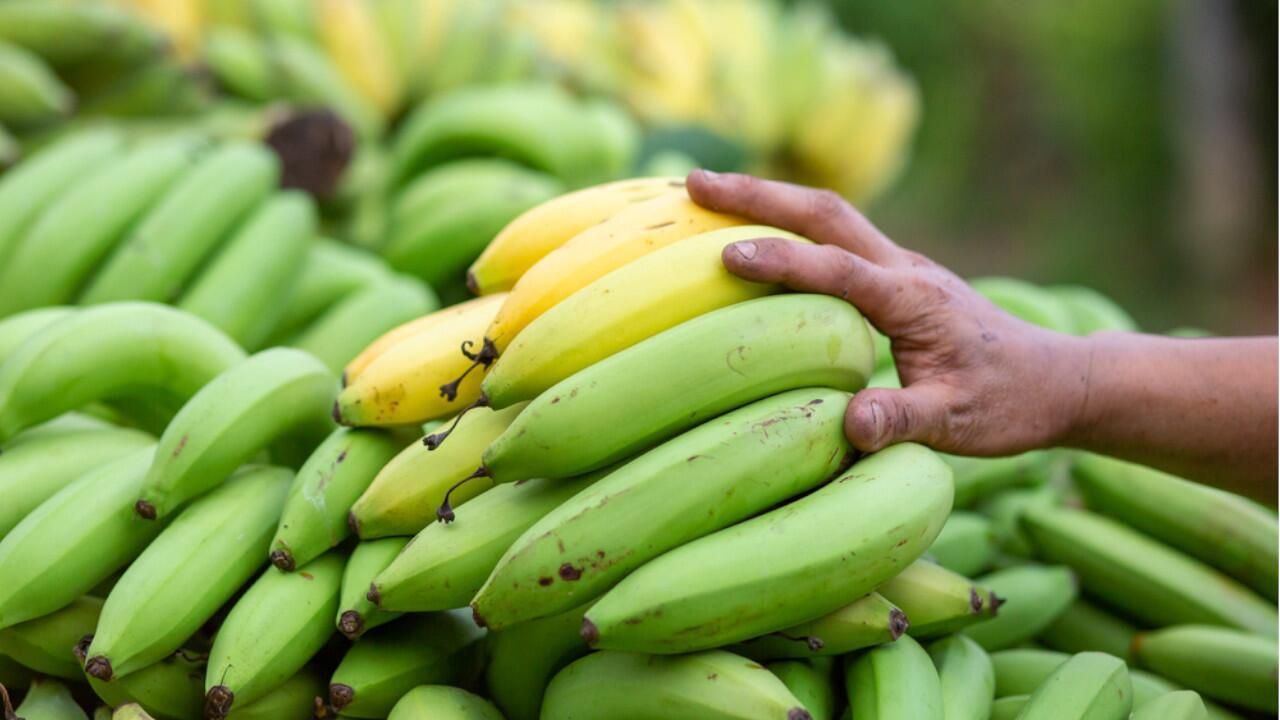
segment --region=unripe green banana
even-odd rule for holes
[[[164,527],[157,523],[146,523],[131,515],[128,496],[138,492],[155,448],[151,445],[89,472],[37,507],[0,541],[0,576],[6,579],[0,590],[0,630],[53,612],[68,605],[137,556]]]
[[[162,34],[139,16],[108,4],[50,3],[41,0],[11,0],[0,6],[0,39],[29,49],[58,68],[90,60],[101,62],[104,58],[137,60],[149,54],[158,53],[167,42]]]
[[[372,429],[338,428],[321,443],[302,466],[295,477],[271,546],[270,559],[275,566],[286,572],[305,564],[342,542],[350,534],[347,520],[350,507],[367,489],[375,476],[396,454],[403,442],[392,434]]]
[[[1114,521],[1081,510],[1035,506],[1024,513],[1023,522],[1036,547],[1039,557],[1071,566],[1086,591],[1140,621],[1153,625],[1198,623],[1240,628],[1272,636],[1277,630],[1276,608],[1243,586],[1203,564]]]
[[[70,302],[102,261],[123,238],[129,229],[194,161],[203,144],[190,137],[180,137],[141,145],[76,183],[43,212],[16,246],[0,273],[0,285],[6,289],[0,296],[0,316],[36,307]]]
[[[332,620],[337,610],[345,557],[337,553],[329,553],[309,563],[294,573],[284,573],[274,568],[266,569],[236,602],[215,636],[206,671],[205,719],[210,720],[225,718],[236,703],[248,704],[286,681],[305,666],[333,634]]]
[[[375,141],[383,134],[385,122],[374,106],[350,85],[330,59],[318,47],[294,37],[276,36],[270,39],[269,51],[281,92],[277,94],[297,104],[320,105],[331,108],[347,122],[363,141]]]
[[[742,654],[757,660],[769,660],[777,658],[805,658],[845,654],[854,650],[893,641],[907,631],[909,620],[905,613],[878,593],[870,593],[835,611],[809,621],[744,642],[734,648]]]
[[[511,545],[471,605],[489,627],[498,628],[532,618],[564,611],[598,597],[639,566],[669,550],[730,525],[816,487],[846,467],[854,454],[842,430],[850,394],[835,390],[809,388],[785,392],[750,404],[686,432],[616,469],[545,516]]]
[[[429,611],[463,607],[472,601],[505,553],[536,522],[577,495],[603,475],[599,472],[568,480],[531,480],[521,483],[504,484],[487,491],[456,511],[462,521],[455,523],[432,523],[422,530],[402,553],[373,579],[373,587],[365,586],[380,608],[396,611]]]
[[[1042,682],[1071,657],[1069,653],[1033,648],[1017,648],[992,652],[990,656],[994,671],[996,697],[1000,697],[1030,695]]]
[[[126,676],[177,651],[264,564],[269,541],[277,523],[292,475],[287,469],[261,466],[245,469],[182,511],[129,567],[108,596],[92,643],[87,650],[86,673],[105,681]]]
[[[1193,691],[1185,690],[1170,693],[1136,707],[1134,713],[1130,716],[1132,720],[1208,720],[1209,715],[1205,705],[1199,694]]]
[[[314,237],[317,221],[315,205],[308,195],[299,191],[283,191],[267,199],[253,211],[184,292],[177,306],[209,321],[245,347],[255,347],[263,343],[273,330],[285,307],[279,298],[290,293]]]
[[[464,663],[459,660],[483,634],[464,610],[407,616],[367,634],[351,646],[332,676],[329,688],[329,702],[343,716],[361,718],[384,718],[400,697],[417,685],[454,682]]]
[[[985,277],[969,281],[972,287],[991,301],[1009,313],[1027,322],[1059,332],[1073,333],[1075,328],[1072,316],[1065,303],[1050,291],[1022,280],[1005,277]]]
[[[376,576],[387,568],[411,540],[400,536],[359,542],[352,551],[346,566],[335,624],[339,631],[351,640],[355,640],[365,632],[400,616],[401,612],[382,609],[367,597]],[[449,607],[461,607],[465,602]]]
[[[446,441],[433,451],[419,441],[406,447],[379,472],[369,487],[350,510],[350,522],[360,539],[416,534],[437,519],[437,512],[450,488],[477,470],[483,450],[508,427],[525,406],[523,404],[497,411],[479,407],[462,415]],[[493,487],[490,479],[479,477],[462,484],[448,498],[457,507]]]
[[[118,707],[132,703],[139,705],[148,713],[161,720],[202,720],[205,656],[184,650],[179,650],[171,655],[123,678],[106,683],[92,676],[87,676],[90,685],[101,700],[111,706]],[[83,662],[87,648],[92,639],[91,634],[84,637],[76,646],[76,657]]]
[[[927,649],[939,674],[944,720],[986,720],[990,715],[995,689],[995,679],[991,658],[976,642],[962,634],[956,634],[932,643]]]
[[[1136,321],[1111,299],[1090,287],[1075,285],[1058,285],[1047,289],[1062,302],[1071,318],[1074,332],[1079,335],[1086,335],[1099,331],[1109,330],[1133,332],[1138,330]]]
[[[837,703],[835,688],[832,679],[832,660],[828,658],[813,658],[809,659],[788,660],[772,662],[766,665],[767,669],[781,680],[809,713],[813,720],[834,720]]]
[[[858,656],[850,662],[846,671],[846,686],[853,716],[857,718],[877,718],[883,720],[944,720],[943,697],[939,676],[927,652],[911,636],[905,636],[896,641],[876,647]]]
[[[585,606],[565,613],[524,622],[503,630],[491,632],[487,635],[487,661],[485,669],[485,685],[489,695],[509,720],[538,720],[544,694],[553,676],[570,663],[588,653],[589,649],[580,634]]]
[[[398,700],[388,716],[388,720],[503,720],[503,716],[490,701],[459,688],[442,685],[422,685],[411,690]]]
[[[34,335],[0,366],[0,443],[21,430],[98,400],[137,393],[139,388],[183,401],[228,367],[244,358],[243,351],[220,331],[196,317],[162,305],[146,303],[121,303],[81,310]]]
[[[1106,653],[1086,652],[1074,655],[1054,671],[1032,694],[1018,716],[1022,720],[1056,720],[1067,717],[1083,720],[1128,720],[1133,704],[1133,690],[1125,662]]]
[[[576,661],[558,673],[547,688],[541,715],[542,720],[647,720],[658,717],[668,720],[740,720],[744,718],[787,720],[810,720],[811,716],[781,680],[757,663],[721,650],[712,650],[680,656],[655,656],[609,651],[593,653]]]
[[[146,482],[137,502],[138,513],[147,519],[166,518],[183,504],[217,486],[236,469],[274,441],[288,435],[319,439],[333,428],[327,412],[336,392],[336,381],[329,371],[309,354],[289,348],[273,348],[251,356],[214,379],[184,405],[160,438],[155,462],[148,471]]]
[[[1280,542],[1280,528],[1275,513],[1239,496],[1138,465],[1094,454],[1082,454],[1073,467],[1073,477],[1091,510],[1104,514],[1194,557],[1238,579],[1273,601],[1277,598],[1277,571]]]
[[[80,664],[70,650],[87,634],[92,633],[98,619],[102,605],[102,599],[86,595],[77,599],[67,606],[53,613],[8,627],[0,631],[0,653],[13,659],[28,668],[43,674],[70,680],[81,680],[83,676]]]
[[[1035,637],[1057,619],[1076,598],[1077,590],[1075,578],[1068,567],[1029,564],[1000,570],[978,579],[978,583],[1003,599],[998,615],[968,628],[964,632],[989,651],[999,650],[1019,644]]]
[[[37,678],[32,683],[22,702],[13,713],[6,712],[6,717],[15,720],[88,720],[88,715],[78,706],[66,685],[54,680]]]
[[[926,447],[904,442],[864,458],[836,480],[801,499],[737,525],[687,543],[640,567],[597,601],[584,620],[583,635],[596,647],[637,651],[682,652],[731,643],[779,630],[830,612],[884,583],[920,556],[935,537],[950,510],[952,491],[949,468]]]
[[[0,365],[10,356],[28,339],[57,321],[71,316],[77,310],[64,306],[52,306],[29,310],[0,319]]]
[[[208,257],[232,229],[269,194],[279,181],[279,160],[263,146],[241,142],[232,142],[210,152],[180,178],[137,224],[88,284],[80,298],[82,305],[132,299],[168,302],[176,299],[204,259]]]
[[[139,705],[135,703],[131,703],[122,706],[109,715],[112,720],[156,720],[156,718],[148,713]]]
[[[767,297],[720,309],[666,330],[569,377],[535,399],[505,433],[484,452],[485,465],[491,476],[501,482],[539,477],[568,477],[604,466],[647,449],[708,418],[767,396],[800,387],[828,387],[853,392],[864,385],[873,365],[872,348],[866,322],[850,304],[827,296],[795,294]],[[612,417],[608,426],[600,426],[600,417]]]
[[[0,41],[0,122],[15,126],[25,126],[48,122],[69,113],[75,102],[74,93],[58,77],[40,57],[23,48]]]
[[[390,269],[378,257],[354,247],[326,238],[319,238],[311,246],[298,278],[284,304],[284,311],[268,344],[279,344],[285,339],[291,337],[313,322],[329,308],[358,290],[390,276]]]
[[[936,540],[929,550],[929,554],[939,565],[965,576],[976,575],[988,569],[994,560],[996,550],[990,521],[978,514],[964,511],[953,511]]]
[[[1043,485],[1038,487],[1009,489],[998,493],[980,503],[977,509],[990,519],[993,537],[999,555],[1024,560],[1032,558],[1033,549],[1026,531],[1021,524],[1022,514],[1031,506],[1055,506],[1063,503],[1062,492],[1058,486]]]
[[[251,32],[231,26],[219,25],[210,28],[205,37],[202,50],[202,60],[220,86],[243,98],[259,102],[268,102],[277,91],[275,78],[265,43]]]
[[[876,592],[903,612],[909,624],[907,632],[918,639],[948,634],[982,621],[996,611],[987,600],[988,592],[967,578],[926,560],[917,560],[878,587]]]
[[[1131,660],[1131,645],[1137,630],[1132,624],[1082,599],[1077,599],[1062,612],[1054,622],[1038,635],[1037,641],[1049,648],[1070,653],[1089,651],[1103,652],[1121,658],[1127,662]]]
[[[334,304],[288,343],[318,357],[334,374],[340,374],[347,363],[381,335],[403,323],[428,313],[439,307],[439,300],[431,289],[417,280],[403,275],[394,275],[385,280],[356,291]]]
[[[1022,710],[1030,699],[1030,694],[1022,694],[1003,697],[997,699],[993,702],[990,720],[1015,720],[1019,717]]]
[[[316,706],[315,701],[323,696],[325,689],[323,679],[312,669],[303,669],[283,683],[270,690],[264,695],[251,703],[233,708],[226,720],[302,720],[312,717]]]
[[[1277,710],[1278,674],[1277,645],[1273,635],[1263,636],[1218,627],[1197,625],[1180,625],[1138,635],[1133,644],[1135,658],[1144,666],[1209,697],[1242,707],[1274,714]]]
[[[1001,491],[1013,488],[1040,484],[1044,479],[1047,467],[1051,465],[1054,457],[1050,451],[1036,450],[1013,456],[993,458],[946,455],[942,456],[953,469],[956,489],[956,507],[969,507],[984,499]]]

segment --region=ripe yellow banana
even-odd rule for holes
[[[380,33],[371,2],[364,0],[319,0],[314,6],[318,34],[329,56],[347,81],[385,116],[393,115],[401,103],[404,92],[403,79],[396,72],[387,46]]]

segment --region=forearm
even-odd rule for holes
[[[1277,458],[1277,341],[1273,338],[1185,340],[1127,333],[1101,333],[1081,340],[1074,350],[1080,352],[1084,363],[1078,408],[1063,444],[1136,461],[1272,503],[1276,500]]]

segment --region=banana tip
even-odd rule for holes
[[[348,511],[347,524],[352,534],[359,538],[361,526],[359,521],[354,511]]]
[[[206,720],[220,720],[228,715],[234,700],[234,693],[224,685],[219,684],[210,688],[205,697],[205,703],[204,716]]]
[[[984,604],[983,599],[980,593],[978,593],[977,589],[970,587],[970,603],[971,611],[975,614],[980,613]]]
[[[598,629],[592,621],[588,618],[584,616],[581,628],[580,634],[584,641],[590,646],[594,647],[598,641],[599,637]]]
[[[467,289],[474,295],[479,295],[480,291],[477,279],[474,272],[470,270],[467,271],[465,280]]]
[[[473,621],[477,627],[484,628],[488,626],[486,621],[476,606],[473,604],[471,605]]]
[[[113,672],[110,661],[106,657],[99,655],[88,659],[85,664],[84,671],[89,675],[105,682],[111,681],[113,677]]]
[[[154,504],[140,498],[135,504],[134,508],[137,515],[144,519],[151,520],[156,520],[157,514]]]
[[[1000,607],[1006,602],[1005,598],[999,596],[994,592],[990,592],[990,612],[993,616],[997,615]]]
[[[93,634],[85,634],[71,650],[83,668],[86,664],[88,651],[93,639]]]
[[[366,594],[366,599],[375,605],[380,607],[381,601],[380,591],[375,583],[371,583],[369,589]]]
[[[341,614],[338,624],[338,628],[343,635],[352,640],[356,639],[362,632],[364,628],[364,621],[360,613],[354,610],[346,610]]]
[[[270,551],[270,561],[274,566],[282,571],[289,572],[295,570],[295,561],[291,553],[286,550],[280,549]]]
[[[343,418],[340,402],[336,399],[332,406],[331,412],[333,420],[339,425],[346,425]],[[345,372],[344,374],[344,381],[345,379]],[[345,381],[344,386],[345,388]]]
[[[787,720],[812,720],[812,715],[806,710],[799,707],[788,709]]]
[[[889,622],[889,631],[892,639],[896,640],[906,633],[910,626],[910,624],[906,614],[899,609],[895,608],[890,611]]]
[[[354,700],[354,690],[350,686],[343,684],[331,684],[329,687],[329,698],[331,706],[340,711]]]

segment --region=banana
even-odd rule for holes
[[[498,351],[504,350],[527,325],[549,309],[594,281],[650,253],[680,240],[702,233],[747,223],[741,219],[707,210],[697,205],[684,193],[670,193],[628,206],[598,225],[592,226],[549,253],[528,269],[512,289],[509,298],[484,335]]]
[[[928,649],[938,673],[941,690],[943,717],[947,720],[985,720],[989,717],[994,697],[995,679],[991,658],[976,642],[962,634],[956,634],[931,644]]]
[[[813,720],[835,720],[835,710],[837,703],[835,689],[831,681],[832,661],[828,658],[778,661],[767,664],[767,669],[781,680],[809,713]]]
[[[274,95],[301,105],[318,105],[330,108],[348,123],[362,141],[378,141],[385,130],[385,120],[371,103],[348,83],[339,70],[319,48],[295,37],[277,36],[270,39],[268,50],[276,77],[278,90]]]
[[[499,158],[459,159],[427,171],[408,184],[396,199],[391,210],[389,230],[382,252],[392,266],[438,286],[457,278],[506,224],[522,213],[562,193],[564,188],[554,177]]]
[[[909,623],[907,630],[913,637],[924,638],[948,634],[982,621],[997,609],[987,602],[986,591],[967,578],[936,564],[923,560],[917,560],[878,587],[877,592],[904,613]]]
[[[148,434],[134,430],[103,426],[99,427],[69,428],[42,432],[38,427],[20,434],[0,452],[0,496],[6,499],[0,507],[0,537],[4,537],[26,516],[51,497],[86,473],[140,449],[154,444],[155,440]]]
[[[1072,654],[1035,648],[1016,648],[996,651],[990,654],[995,676],[995,696],[1001,697],[1030,695],[1038,687],[1058,668],[1070,658]]]
[[[299,191],[284,191],[266,200],[247,218],[183,294],[177,307],[206,319],[245,347],[258,347],[270,334],[284,309],[278,298],[290,292],[315,234],[317,219],[315,206],[309,196]]]
[[[292,477],[285,468],[249,467],[186,507],[129,567],[108,595],[92,643],[86,651],[86,673],[106,682],[126,676],[164,658],[179,649],[262,565]]]
[[[1205,704],[1199,695],[1193,691],[1183,691],[1170,693],[1137,707],[1131,716],[1132,720],[1208,720],[1209,716]]]
[[[14,711],[10,712],[7,695],[5,699],[6,718],[16,720],[88,720],[88,716],[77,704],[67,686],[55,680],[37,678],[33,681],[23,701]]]
[[[769,236],[809,242],[791,233],[763,226],[739,226],[696,235],[650,253],[599,278],[548,309],[521,330],[483,380],[484,395],[500,406],[519,399],[529,400],[577,372],[680,323],[724,307],[781,291],[781,285],[749,282],[727,272],[720,257],[724,247],[736,241]]]
[[[200,145],[187,137],[145,144],[127,153],[116,162],[87,176],[50,205],[17,245],[0,273],[0,286],[7,288],[0,296],[0,316],[40,306],[70,302],[98,265],[111,251],[127,230],[194,161]],[[85,218],[94,218],[86,225]]]
[[[81,680],[83,676],[80,665],[70,650],[87,634],[91,634],[97,622],[102,605],[102,599],[86,595],[79,598],[56,612],[0,630],[0,652],[28,668],[42,674],[70,680]]]
[[[390,537],[358,543],[351,553],[343,576],[342,587],[335,623],[338,630],[351,640],[357,639],[365,632],[400,616],[400,612],[381,609],[367,597],[375,577],[389,566],[403,550],[409,539],[401,537]],[[460,607],[464,602],[450,607]]]
[[[49,122],[70,113],[75,101],[75,95],[40,57],[21,47],[0,41],[0,121],[13,126],[26,126]]]
[[[1003,491],[982,502],[976,509],[989,518],[998,555],[1026,560],[1032,558],[1034,554],[1030,539],[1021,521],[1023,515],[1030,507],[1053,507],[1063,504],[1064,499],[1061,487],[1046,484],[1037,487],[1019,488]]]
[[[770,660],[778,658],[809,658],[832,655],[841,655],[859,649],[894,641],[906,631],[909,625],[908,617],[896,606],[877,593],[871,593],[831,613],[801,624],[741,643],[735,649],[745,656],[760,660]]]
[[[72,133],[55,144],[23,161],[0,177],[0,261],[5,261],[30,224],[76,180],[96,168],[108,165],[121,151],[124,137],[115,129],[95,128]],[[0,25],[4,25],[2,12],[12,10],[16,3],[6,3],[0,9]]]
[[[395,611],[432,611],[466,606],[474,598],[506,551],[534,523],[596,481],[601,472],[569,480],[533,480],[517,484],[505,484],[486,491],[457,512],[465,517],[462,523],[430,523],[414,538],[411,545],[373,578],[372,589],[367,582],[365,587],[380,609]]]
[[[0,630],[51,613],[68,605],[137,556],[163,527],[158,524],[141,522],[129,513],[127,497],[137,493],[155,448],[149,445],[89,472],[41,504],[0,541],[0,576],[6,579],[0,591]]]
[[[303,669],[253,702],[233,708],[226,720],[278,720],[294,718],[299,719],[312,717],[316,706],[315,701],[323,696],[325,688],[322,678],[311,669]]]
[[[424,685],[415,688],[404,695],[393,707],[387,720],[503,720],[503,716],[491,702],[462,689],[443,685]]]
[[[395,71],[391,55],[375,16],[374,3],[357,0],[323,0],[314,6],[316,31],[323,46],[349,84],[368,100],[385,117],[392,117],[399,108],[405,91],[405,80]]]
[[[417,280],[403,275],[394,275],[386,281],[368,286],[347,296],[332,306],[288,343],[319,358],[335,375],[365,347],[385,332],[403,323],[439,307],[439,300],[431,289]]]
[[[1004,490],[1020,487],[1041,484],[1052,455],[1047,451],[1030,451],[1019,455],[995,458],[984,458],[942,455],[952,468],[955,478],[957,507],[970,507],[983,500]]]
[[[671,177],[656,177],[622,180],[590,187],[553,198],[532,208],[513,219],[498,233],[471,266],[467,274],[467,284],[475,294],[484,295],[510,290],[524,273],[546,255],[587,229],[603,222],[630,206],[662,195],[683,190],[683,179]]]
[[[478,298],[432,312],[402,324],[386,332],[371,343],[346,365],[343,371],[343,387],[353,383],[373,362],[393,348],[415,336],[426,333],[446,320],[460,317],[477,310],[484,305],[498,302],[484,298]]]
[[[120,707],[108,716],[113,720],[156,720],[153,716],[148,713],[139,705],[135,703],[130,703]],[[97,719],[97,713],[95,713],[95,720]]]
[[[161,33],[139,17],[104,3],[49,3],[42,0],[13,0],[0,9],[0,40],[27,48],[58,68],[86,61],[101,62],[105,59],[128,58],[136,60],[144,56],[157,54],[167,42]]]
[[[922,554],[940,529],[950,508],[952,493],[949,468],[927,448],[904,442],[863,459],[831,483],[802,498],[753,519],[687,543],[642,566],[599,599],[584,618],[583,634],[594,647],[635,651],[682,652],[734,642],[792,626],[834,610],[890,579]]]
[[[28,339],[57,321],[71,316],[75,312],[74,308],[63,306],[49,306],[21,312],[0,320],[0,366]]]
[[[202,60],[220,86],[240,97],[257,102],[267,102],[278,92],[278,82],[266,44],[262,39],[247,31],[229,26],[213,26],[206,34],[202,51]]]
[[[1124,662],[1105,653],[1085,652],[1073,656],[1054,671],[1032,694],[1018,715],[1021,720],[1037,720],[1070,717],[1085,720],[1128,720],[1133,704],[1133,688]]]
[[[801,387],[828,387],[849,392],[863,387],[874,363],[866,322],[852,305],[832,297],[796,294],[760,298],[706,314],[658,334],[564,380],[531,402],[506,432],[485,449],[484,463],[491,477],[500,482],[539,477],[568,477],[604,466],[644,450],[708,418],[766,396]],[[612,419],[606,427],[599,422],[604,416]]]
[[[570,663],[588,653],[589,649],[580,634],[585,606],[557,615],[528,621],[503,630],[489,632],[487,636],[487,660],[484,679],[488,694],[509,720],[538,720],[546,689],[553,676]]]
[[[962,575],[969,576],[978,574],[989,568],[995,558],[996,550],[990,521],[978,514],[964,511],[956,511],[951,514],[935,542],[929,549],[929,553],[938,564]]]
[[[1071,313],[1064,301],[1045,289],[1024,281],[1005,277],[985,277],[971,280],[969,284],[989,300],[1009,313],[1027,322],[1062,333],[1073,333],[1075,328]]]
[[[111,706],[118,707],[131,703],[135,703],[160,720],[201,720],[203,715],[203,682],[205,671],[205,655],[183,650],[179,651],[126,677],[110,682],[104,682],[92,676],[86,676],[93,690],[101,700]],[[75,655],[83,663],[84,653],[92,639],[91,633],[75,644]]]
[[[182,408],[160,438],[155,462],[151,467],[137,503],[137,512],[146,519],[166,518],[183,504],[217,486],[236,469],[274,441],[291,433],[309,438],[329,430],[328,410],[336,383],[326,368],[305,352],[286,348],[275,348],[253,355],[213,380]]]
[[[666,657],[607,651],[594,653],[574,662],[558,673],[547,688],[541,715],[542,720],[643,720],[660,717],[670,720],[724,720],[746,718],[775,718],[779,720],[811,720],[811,716],[781,680],[759,664],[721,650],[711,650],[694,654]]]
[[[1076,580],[1068,567],[1028,564],[997,571],[978,579],[979,583],[1004,600],[1000,606],[998,615],[966,629],[965,633],[989,651],[999,650],[1019,644],[1035,637],[1057,619],[1075,599],[1077,594]]]
[[[1157,626],[1194,623],[1223,625],[1274,636],[1277,629],[1276,607],[1215,570],[1111,520],[1078,509],[1034,507],[1025,512],[1023,520],[1039,555],[1048,561],[1069,565],[1076,573],[1084,590],[1140,621]]]
[[[1238,496],[1135,464],[1092,454],[1082,454],[1073,467],[1073,477],[1090,510],[1107,515],[1151,537],[1201,560],[1247,584],[1273,601],[1277,598],[1277,574],[1280,528],[1275,513]]]
[[[846,686],[853,716],[859,718],[909,718],[921,720],[943,720],[944,714],[942,687],[939,676],[928,653],[909,635],[894,642],[876,647],[859,656],[848,665],[846,672]]]
[[[300,274],[285,303],[285,309],[269,344],[281,344],[280,341],[297,333],[317,319],[330,307],[360,289],[390,276],[389,268],[377,257],[352,246],[326,238],[319,238],[311,246],[302,266]]]
[[[569,609],[601,595],[641,565],[669,550],[743,520],[822,484],[849,464],[854,456],[842,429],[850,395],[837,390],[803,389],[782,393],[751,404],[701,425],[632,460],[550,512],[512,544],[471,604],[478,618],[493,629]]]
[[[1103,652],[1118,657],[1127,662],[1131,660],[1130,654],[1131,644],[1138,630],[1127,621],[1113,615],[1082,599],[1078,599],[1070,605],[1044,630],[1037,637],[1038,642],[1051,649],[1072,653],[1091,651]]]
[[[348,521],[360,539],[416,534],[437,519],[437,512],[452,487],[471,474],[478,466],[482,450],[510,425],[524,406],[517,406],[498,411],[480,408],[458,419],[451,441],[433,452],[421,443],[411,443],[380,470],[370,486],[351,508]],[[460,486],[451,499],[459,505],[488,490],[493,485],[486,478],[479,478]]]
[[[1071,318],[1073,328],[1076,334],[1087,335],[1095,332],[1108,330],[1133,332],[1138,330],[1136,321],[1113,301],[1093,288],[1075,285],[1062,285],[1048,288],[1065,306]]]
[[[471,363],[458,349],[470,347],[479,340],[505,298],[505,294],[495,294],[467,303],[456,310],[445,309],[441,321],[403,339],[381,353],[354,377],[348,377],[348,384],[339,395],[336,413],[342,423],[350,425],[393,425],[419,423],[451,414],[479,397],[481,377],[472,374],[456,381]],[[455,381],[452,387],[453,398],[444,394],[440,384]]]
[[[1016,720],[1020,715],[1022,708],[1026,705],[1030,698],[1030,694],[1022,694],[1003,697],[997,699],[993,702],[990,720]]]
[[[267,196],[279,181],[280,169],[277,157],[263,146],[242,142],[231,142],[208,153],[180,178],[140,220],[87,284],[80,298],[82,305],[134,299],[166,302],[177,298],[203,260],[210,255],[227,233]]]
[[[1212,626],[1182,625],[1140,634],[1134,640],[1133,651],[1136,658],[1144,666],[1208,697],[1253,710],[1275,713],[1277,709],[1277,646],[1273,633],[1264,636]]]
[[[266,569],[232,607],[215,636],[206,671],[205,718],[209,720],[224,718],[230,713],[235,703],[248,704],[282,684],[305,666],[333,634],[332,619],[337,611],[345,557],[336,553],[329,553],[307,564],[294,573],[283,573],[274,568]]]
[[[460,660],[483,635],[463,610],[408,616],[368,634],[352,645],[333,674],[329,688],[329,702],[344,717],[383,718],[389,713],[398,699],[418,684],[451,683],[466,663]]]
[[[347,519],[349,508],[371,484],[376,474],[394,457],[403,443],[393,435],[375,430],[341,428],[334,431],[316,449],[298,471],[289,492],[279,524],[271,544],[270,559],[278,569],[289,571],[306,564],[345,540],[349,533]]]

